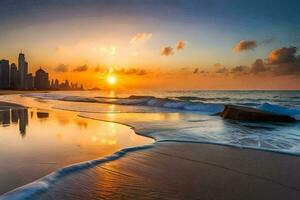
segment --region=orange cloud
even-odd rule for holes
[[[58,66],[54,68],[54,71],[59,72],[67,72],[68,70],[68,66],[64,64],[62,64],[58,65]]]
[[[280,64],[285,63],[292,62],[296,60],[296,55],[297,48],[292,46],[293,47],[284,47],[272,50],[269,54],[268,56],[268,60],[269,64]]]
[[[85,63],[85,65],[79,66],[73,69],[74,72],[83,72],[88,70],[88,67]]]
[[[244,74],[248,72],[249,68],[248,66],[240,65],[241,66],[237,66],[231,69],[231,73],[233,73]]]
[[[144,42],[148,40],[152,37],[152,33],[140,32],[142,33],[136,33],[138,34],[134,35],[130,41],[130,43]]]
[[[167,47],[163,47],[161,50],[160,55],[165,56],[169,56],[174,54],[173,48],[169,46]]]
[[[179,50],[183,50],[184,49],[186,45],[184,41],[178,41],[176,45],[176,49]]]
[[[236,53],[240,53],[241,51],[252,50],[257,47],[257,45],[256,40],[251,40],[247,41],[245,40],[241,40],[238,44],[237,43],[233,49]]]
[[[121,68],[120,70],[116,69],[115,68],[113,72],[117,74],[124,75],[132,75],[143,76],[149,73],[146,70],[142,69],[135,68],[131,68],[125,69],[127,68]]]
[[[251,69],[251,73],[256,74],[260,73],[261,72],[267,71],[268,69],[266,68],[262,59],[257,59],[252,65]]]

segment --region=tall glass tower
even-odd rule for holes
[[[25,60],[25,55],[22,53],[20,53],[18,59],[18,66],[19,82],[19,88],[21,89],[25,89],[26,83],[26,78],[28,71],[28,64]]]

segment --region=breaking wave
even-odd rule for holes
[[[273,104],[267,103],[263,103],[263,104],[258,106],[257,108],[263,111],[271,112],[274,113],[282,115],[287,115],[292,117],[296,119],[296,120],[300,120],[300,109],[294,108],[294,109],[281,106]]]
[[[135,106],[147,106],[151,107],[167,109],[167,111],[181,110],[182,111],[196,112],[204,114],[215,114],[223,111],[225,104],[235,104],[243,106],[256,108],[264,111],[271,112],[275,114],[284,115],[288,115],[296,119],[296,120],[300,120],[300,108],[290,108],[283,106],[275,104],[267,103],[268,102],[258,103],[261,101],[255,102],[244,102],[230,103],[229,98],[226,97],[222,98],[217,98],[228,102],[229,103],[211,103],[206,101],[216,100],[216,98],[207,98],[188,96],[183,96],[168,98],[160,98],[152,96],[140,96],[132,95],[128,97],[123,98],[115,97],[94,97],[72,96],[68,96],[60,94],[52,93],[34,93],[22,95],[24,96],[31,97],[40,99],[53,100],[57,100],[75,102],[95,103],[110,104],[122,105]],[[95,110],[92,112],[104,112]],[[138,108],[136,112],[141,112]],[[85,111],[83,110],[77,110],[80,111]]]

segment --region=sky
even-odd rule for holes
[[[222,0],[102,0],[51,0],[47,1],[35,0],[1,0],[0,5],[0,58],[9,59],[11,63],[17,61],[19,51],[24,52],[29,65],[29,69],[32,73],[41,66],[49,72],[51,78],[57,78],[62,81],[66,79],[81,82],[87,87],[107,88],[107,77],[113,75],[118,79],[114,87],[121,89],[228,89],[300,89],[300,2],[296,0],[283,1],[273,0]]]

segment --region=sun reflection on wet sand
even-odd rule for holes
[[[0,112],[0,166],[2,169],[0,173],[0,194],[35,180],[56,170],[64,166],[109,155],[123,148],[151,143],[154,142],[152,140],[135,134],[129,127],[109,122],[104,122],[78,117],[76,113],[68,111],[60,111],[32,108],[24,108],[20,109],[8,109]],[[11,177],[17,177],[13,180]]]

